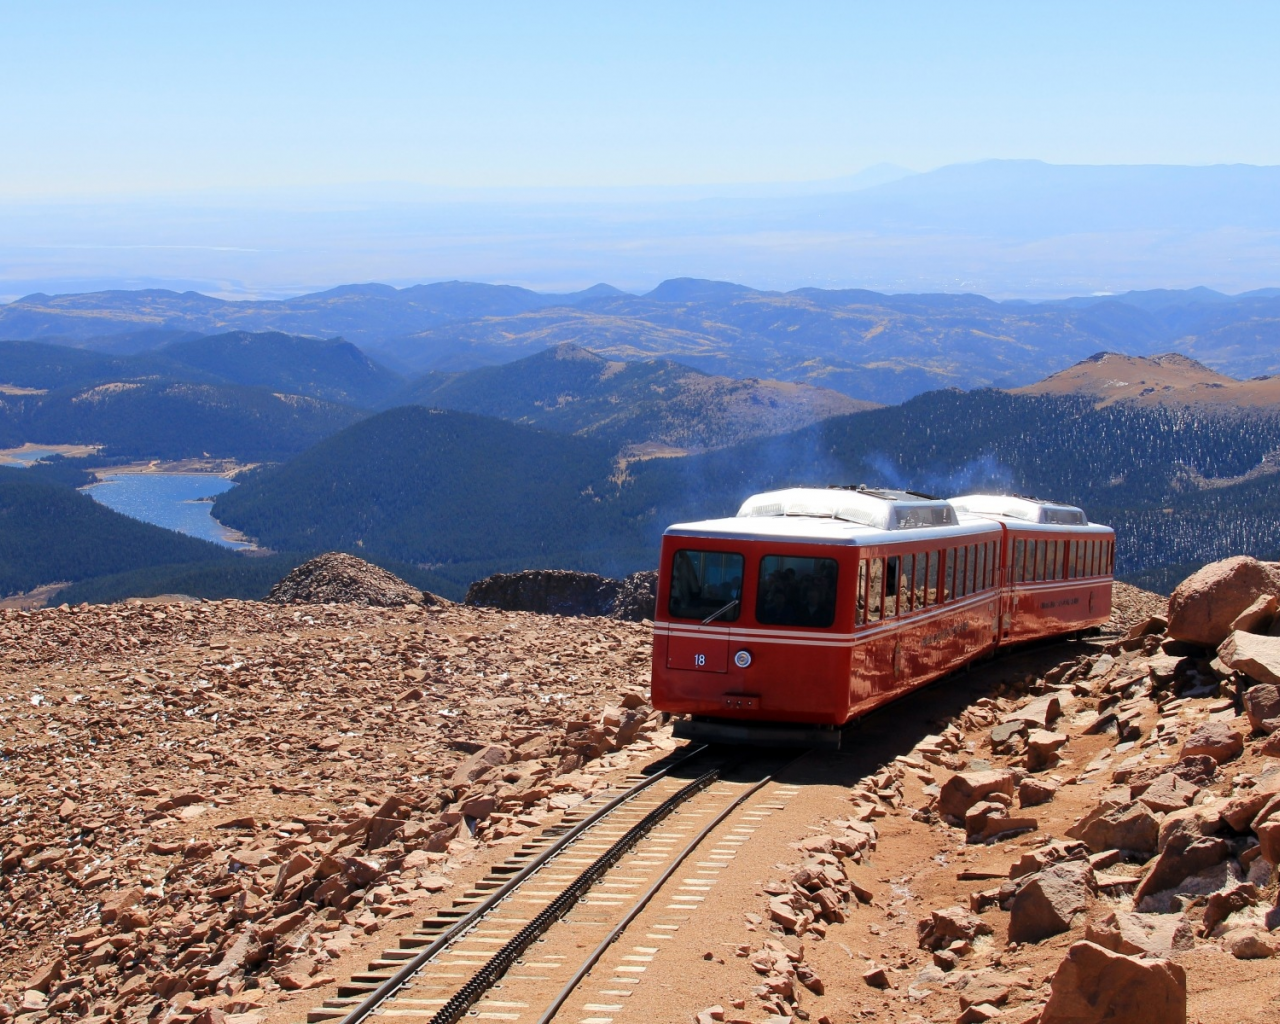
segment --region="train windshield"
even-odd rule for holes
[[[672,617],[705,620],[712,616],[716,622],[731,622],[739,618],[744,562],[743,555],[729,552],[703,551],[682,549],[674,552],[668,610]]]
[[[827,628],[834,622],[836,601],[837,563],[832,559],[773,555],[761,559],[756,617],[760,624]]]

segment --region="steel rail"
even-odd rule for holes
[[[569,911],[614,864],[680,805],[719,779],[719,769],[711,769],[658,805],[614,843],[487,961],[432,1017],[431,1024],[456,1024],[462,1017],[517,961],[522,953]]]
[[[339,1020],[336,1024],[358,1024],[391,998],[434,957],[461,937],[544,865],[558,855],[577,838],[619,807],[668,775],[676,768],[691,761],[709,749],[709,744],[703,744],[689,751],[686,756],[630,787],[565,832],[496,890],[408,961],[393,975],[368,994]]]
[[[622,919],[590,954],[579,969],[558,994],[549,1007],[540,1017],[537,1024],[549,1024],[575,990],[616,940],[653,899],[675,872],[713,830],[744,802],[759,791],[774,778],[770,774],[741,794],[697,833]]]

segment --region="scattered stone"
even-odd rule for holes
[[[891,984],[887,975],[883,968],[876,967],[866,971],[863,975],[863,979],[866,984],[872,988],[884,990],[890,988]]]
[[[1267,682],[1261,682],[1249,687],[1242,695],[1242,702],[1253,733],[1263,732],[1269,734],[1275,731],[1280,722],[1280,686]],[[1279,638],[1273,638],[1280,644]],[[1279,659],[1276,667],[1280,667]]]
[[[1019,783],[1018,790],[1019,807],[1028,807],[1037,806],[1050,802],[1058,792],[1059,784],[1049,779],[1026,778]]]
[[[1159,914],[1130,912],[1122,910],[1113,910],[1096,922],[1091,921],[1086,926],[1084,938],[1114,952],[1128,955],[1165,957],[1192,948],[1194,944],[1194,932],[1184,914]]]
[[[992,794],[999,793],[1011,799],[1015,791],[1016,777],[1011,770],[997,770],[955,774],[943,785],[937,803],[938,814],[962,822],[969,809]]]
[[[930,917],[919,921],[917,925],[917,935],[919,948],[934,951],[943,950],[958,941],[972,942],[978,936],[992,934],[993,928],[981,918],[958,906],[932,911]]]
[[[1244,631],[1234,631],[1218,648],[1218,660],[1230,671],[1241,673],[1256,683],[1267,685],[1273,692],[1280,683],[1280,637],[1260,635]],[[1273,714],[1262,717],[1277,717]],[[1257,687],[1251,687],[1246,694]],[[1265,694],[1257,694],[1260,699]],[[1271,694],[1265,695],[1272,699]]]
[[[1190,805],[1200,791],[1199,787],[1192,785],[1171,772],[1162,775],[1142,792],[1137,800],[1158,814],[1182,809]]]
[[[1065,833],[1070,837],[1083,840],[1094,853],[1113,849],[1149,853],[1156,852],[1159,835],[1160,823],[1151,809],[1141,802],[1135,801],[1126,804],[1096,807]]]
[[[1057,764],[1059,759],[1058,750],[1066,744],[1068,737],[1064,734],[1037,729],[1030,732],[1027,737],[1027,747],[1026,766],[1029,771],[1041,771]]]
[[[1274,957],[1280,950],[1280,941],[1271,935],[1252,928],[1238,928],[1226,932],[1222,939],[1222,946],[1237,959],[1266,959]]]
[[[1192,839],[1181,834],[1173,838],[1149,867],[1135,894],[1135,903],[1140,902],[1144,897],[1174,887],[1188,878],[1224,861],[1231,851],[1225,840],[1215,837]]]
[[[1049,999],[1039,1018],[1040,1024],[1186,1024],[1187,985],[1185,970],[1176,963],[1160,959],[1142,959],[1113,952],[1088,940],[1073,944],[1052,980]]]
[[[1029,877],[1014,898],[1010,909],[1009,942],[1035,942],[1070,929],[1077,917],[1085,913],[1094,883],[1093,870],[1087,862],[1065,862],[1052,865]]]
[[[1208,722],[1197,727],[1188,737],[1182,748],[1182,758],[1204,755],[1211,757],[1219,764],[1232,760],[1243,751],[1244,740],[1241,734],[1223,722]]]

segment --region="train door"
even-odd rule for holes
[[[691,547],[677,550],[673,553],[668,610],[673,621],[667,648],[667,668],[724,674],[728,672],[732,625],[740,618],[745,560],[743,554],[734,551],[708,550]]]

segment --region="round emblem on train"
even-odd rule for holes
[[[749,651],[744,649],[737,652],[734,657],[734,662],[737,667],[744,669],[749,667],[752,662],[752,657]]]

